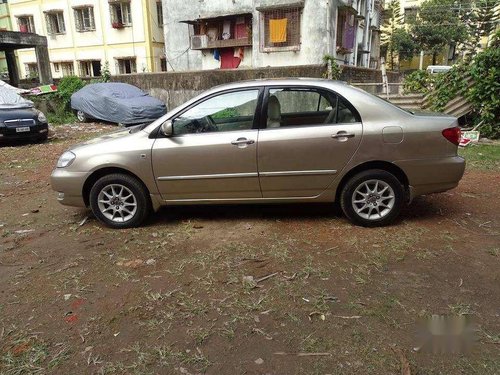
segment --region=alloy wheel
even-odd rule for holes
[[[391,186],[383,180],[372,179],[363,182],[355,189],[352,195],[352,206],[356,214],[367,220],[378,220],[383,218],[389,214],[395,205],[395,193]]]
[[[101,213],[108,219],[114,222],[123,223],[132,219],[137,211],[137,199],[131,190],[125,186],[120,184],[111,184],[106,186],[99,192],[98,199],[98,206]]]

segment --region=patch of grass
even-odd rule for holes
[[[500,170],[500,145],[484,145],[472,145],[465,148],[459,148],[459,154],[466,159],[467,165],[469,168],[491,170]]]
[[[37,336],[22,332],[17,332],[13,327],[7,334],[0,349],[0,373],[4,374],[15,375],[41,373],[57,368],[68,356],[68,350],[66,346],[59,346],[56,351],[51,351],[48,345],[41,339]]]
[[[76,117],[72,112],[68,111],[58,111],[57,113],[51,112],[47,113],[47,118],[48,122],[52,125],[56,125],[71,124],[77,122],[77,118]]]

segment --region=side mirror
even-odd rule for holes
[[[171,137],[173,134],[173,126],[172,121],[168,120],[169,121],[165,121],[161,126],[161,131],[163,135],[167,137]]]

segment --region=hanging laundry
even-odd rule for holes
[[[235,57],[235,52],[234,48],[223,48],[225,49],[221,49],[220,53],[221,61],[221,69],[231,69],[238,68],[241,62],[241,60],[239,57]]]
[[[214,49],[213,54],[214,59],[218,61],[220,61],[220,51],[218,49]]]
[[[244,49],[243,47],[239,47],[234,49],[234,57],[239,58],[241,60],[245,59],[244,58]]]
[[[231,21],[227,20],[228,21],[224,21],[223,26],[222,39],[225,40],[231,39]]]
[[[287,41],[287,21],[289,21],[286,18],[282,19],[269,19],[270,41],[272,43],[282,43]]]
[[[248,32],[246,22],[244,17],[240,17],[236,19],[235,30],[235,39],[244,39],[248,38]]]

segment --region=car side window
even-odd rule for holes
[[[228,93],[217,95],[197,104],[173,120],[173,134],[177,135],[201,133],[219,132],[252,129],[259,95],[259,90],[255,89]]]
[[[337,118],[336,122],[340,124],[353,123],[361,122],[357,115],[353,112],[352,107],[348,104],[346,100],[342,98],[339,98],[338,103],[338,109]]]
[[[284,88],[282,89],[270,89],[268,99],[267,128],[276,128],[281,127],[317,125],[335,123],[337,114],[337,96],[334,94],[314,89],[304,89]]]

